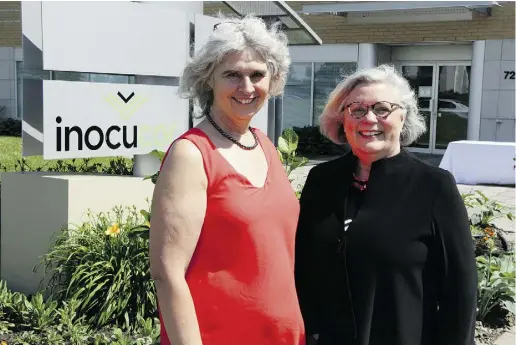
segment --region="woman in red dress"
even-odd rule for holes
[[[182,135],[171,145],[163,162],[153,197],[150,245],[151,274],[156,283],[162,329],[161,345],[305,345],[304,326],[298,302],[294,277],[294,246],[299,209],[299,204],[280,161],[275,147],[265,134],[250,126],[250,122],[270,97],[282,93],[290,63],[286,36],[274,27],[267,28],[263,21],[254,17],[221,21],[204,47],[186,67],[182,76],[180,88],[188,97],[195,100],[203,121]]]

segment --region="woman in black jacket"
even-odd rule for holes
[[[300,201],[301,207],[296,246],[296,284],[309,342],[320,345],[474,345],[477,279],[473,247],[466,210],[452,175],[446,171],[426,164],[404,149],[426,130],[423,117],[419,114],[415,96],[408,83],[393,67],[383,65],[357,72],[344,80],[332,93],[320,119],[321,132],[335,143],[349,143],[351,152],[338,159],[318,165],[310,171]]]

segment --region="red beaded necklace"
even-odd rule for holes
[[[353,173],[354,180],[352,184],[354,187],[361,191],[362,191],[366,190],[368,181],[365,181],[360,179]]]

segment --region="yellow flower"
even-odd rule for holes
[[[7,341],[6,340],[2,340],[0,343],[0,345],[8,345]]]
[[[119,223],[115,223],[105,231],[105,234],[109,236],[117,236],[120,232],[120,228],[118,224]]]

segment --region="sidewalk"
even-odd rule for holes
[[[516,327],[513,326],[509,331],[503,334],[502,335],[495,343],[494,345],[514,345],[516,342]]]

